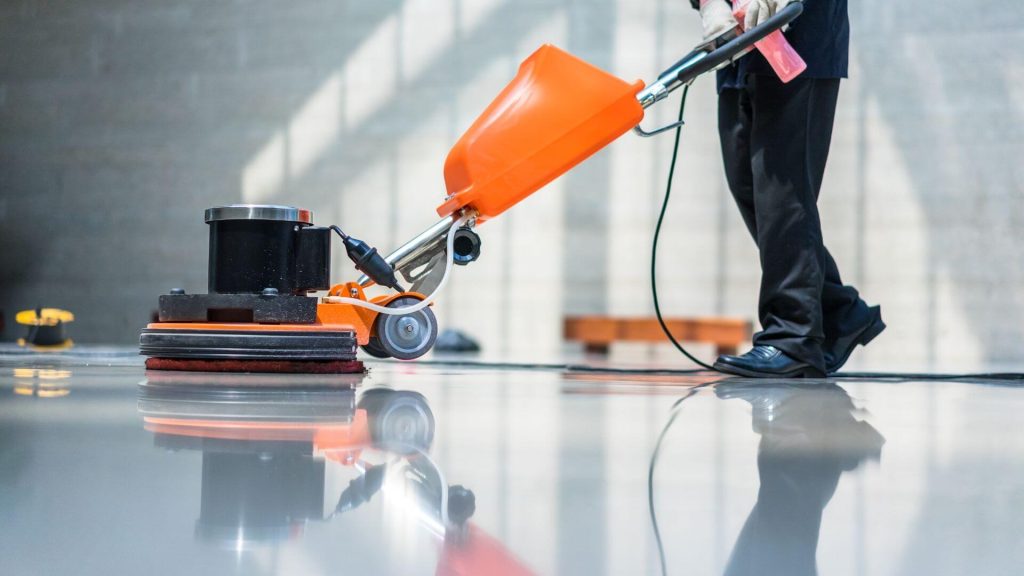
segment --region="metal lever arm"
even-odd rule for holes
[[[394,251],[385,258],[386,262],[392,266],[395,272],[404,274],[408,269],[417,267],[437,253],[443,253],[445,249],[445,240],[449,231],[458,219],[457,214],[442,219],[426,230]],[[368,276],[363,275],[356,281],[365,288],[374,282]]]

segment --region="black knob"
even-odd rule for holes
[[[475,496],[473,492],[461,485],[454,485],[449,487],[448,496],[448,513],[450,522],[455,525],[463,525],[475,512]]]
[[[453,259],[455,264],[464,266],[478,259],[481,249],[481,238],[473,231],[467,227],[462,227],[456,231],[453,241]]]

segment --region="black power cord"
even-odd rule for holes
[[[699,390],[707,385],[694,386],[686,395],[680,398],[671,406],[669,418],[658,437],[649,464],[647,484],[648,484],[648,510],[655,538],[656,547],[658,554],[662,576],[667,576],[667,564],[664,546],[659,526],[657,521],[654,496],[654,479],[656,466],[664,440],[672,425],[678,416],[682,405],[685,401],[696,394]]]
[[[671,195],[673,179],[678,156],[683,117],[689,88],[689,83],[684,88],[682,93],[677,120],[677,126],[674,131],[674,138],[673,151],[670,163],[665,193],[655,229],[652,244],[650,272],[651,290],[656,316],[662,330],[671,343],[687,358],[698,365],[709,370],[717,371],[714,367],[698,359],[685,349],[674,337],[663,318],[660,308],[657,286],[656,269],[658,244],[662,226]]]
[[[379,285],[391,288],[399,292],[405,291],[398,281],[392,266],[378,253],[377,249],[358,239],[348,235],[336,225],[332,225],[328,228],[333,231],[341,238],[349,258],[357,269]]]

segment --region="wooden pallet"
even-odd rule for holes
[[[607,354],[612,342],[668,342],[656,318],[650,317],[571,316],[564,318],[564,340],[581,342],[588,353]],[[674,337],[681,342],[694,342],[715,344],[718,354],[735,354],[741,344],[750,341],[752,334],[752,322],[734,318],[709,317],[705,318],[665,318],[666,323]]]

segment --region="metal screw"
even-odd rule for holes
[[[411,337],[415,335],[418,330],[418,326],[416,320],[408,317],[403,317],[398,320],[398,330],[405,333],[404,337]]]
[[[279,292],[276,288],[271,287],[267,287],[262,290],[262,295],[265,296],[271,296],[269,297],[277,296]]]
[[[182,288],[172,288],[169,293],[172,295],[183,295],[187,292]]]

